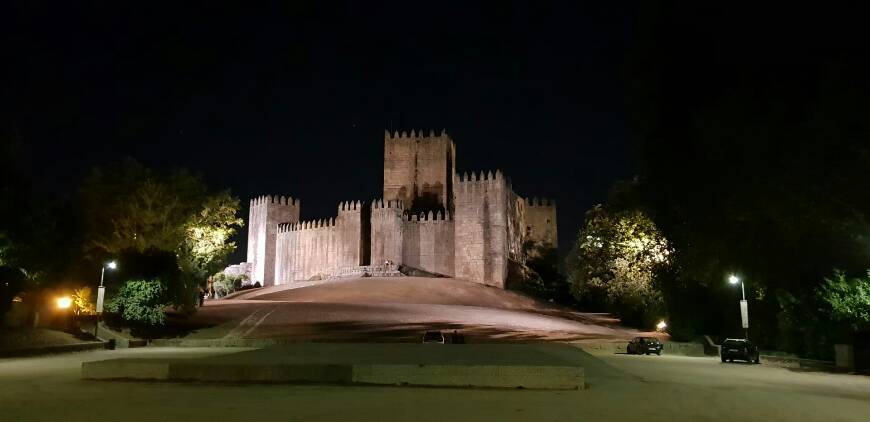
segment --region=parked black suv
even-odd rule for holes
[[[660,355],[663,347],[658,339],[650,337],[636,337],[627,345],[626,352],[629,354],[644,354],[648,355],[654,353]]]
[[[748,340],[744,339],[725,339],[721,346],[720,356],[722,362],[738,360],[742,360],[753,363],[760,363],[758,348]]]

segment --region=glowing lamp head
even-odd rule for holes
[[[656,325],[657,331],[664,331],[667,327],[667,325],[665,321],[663,320]]]
[[[107,263],[106,267],[113,270],[117,268],[117,264],[116,261],[112,261],[108,263]]]
[[[728,280],[730,284],[735,284],[739,283],[740,279],[736,276],[734,275],[730,275],[732,276],[729,276]]]
[[[66,297],[61,297],[56,300],[57,307],[60,309],[67,309],[71,307],[72,303],[72,298],[68,297],[64,296]]]

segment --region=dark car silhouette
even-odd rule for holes
[[[443,334],[439,331],[426,331],[423,336],[423,343],[436,343],[445,344],[445,338]]]
[[[644,354],[648,355],[652,353],[660,356],[663,346],[658,339],[650,337],[636,337],[627,345],[626,352],[629,354]]]
[[[727,339],[721,344],[720,356],[722,362],[738,360],[741,360],[753,363],[760,363],[758,348],[748,340],[744,339]]]

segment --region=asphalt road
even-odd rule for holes
[[[149,348],[113,351],[100,351],[34,358],[0,359],[0,421],[183,420],[223,420],[430,421],[506,421],[519,420],[550,421],[759,421],[867,421],[870,414],[870,381],[868,377],[796,371],[762,365],[721,364],[717,359],[669,356],[589,355],[586,368],[589,389],[578,391],[482,390],[431,388],[255,385],[226,385],[83,381],[79,379],[81,361],[153,355],[205,357],[210,354],[230,352],[234,349]]]

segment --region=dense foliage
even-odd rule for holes
[[[870,270],[862,277],[848,277],[841,271],[836,271],[832,277],[826,278],[820,289],[821,300],[827,305],[825,310],[829,312],[830,318],[834,321],[849,325],[856,330],[870,328]]]
[[[72,307],[74,315],[92,315],[96,313],[95,305],[92,299],[93,293],[91,288],[87,286],[73,290],[72,298]]]
[[[629,193],[607,203],[612,210],[644,210],[675,250],[672,269],[658,277],[672,326],[682,324],[686,332],[740,335],[737,293],[725,281],[728,274],[737,273],[745,281],[750,303],[750,334],[762,347],[787,349],[810,356],[830,358],[833,327],[851,324],[820,311],[825,306],[819,294],[834,298],[835,287],[824,279],[837,267],[849,279],[864,272],[869,259],[870,239],[868,182],[870,178],[870,126],[864,103],[870,92],[867,61],[857,52],[864,46],[854,37],[806,32],[796,18],[783,21],[775,18],[781,12],[760,7],[750,15],[738,8],[700,4],[691,6],[646,2],[638,18],[639,30],[626,67],[626,92],[639,175]],[[764,36],[773,20],[783,24],[779,32],[790,41],[783,44]],[[796,8],[791,13],[816,20],[829,18],[812,10]],[[734,22],[741,22],[739,33],[734,32]]]
[[[167,319],[163,308],[169,305],[166,293],[166,286],[159,280],[154,279],[150,280],[128,280],[106,304],[106,309],[121,316],[126,321],[135,325],[148,326],[163,325]]]
[[[184,171],[158,172],[129,159],[94,170],[73,196],[47,196],[36,191],[30,180],[25,158],[20,153],[20,141],[9,133],[1,132],[0,149],[9,165],[0,166],[0,262],[2,287],[0,291],[0,316],[7,310],[13,297],[20,295],[34,304],[57,291],[73,291],[87,287],[96,287],[103,264],[113,258],[119,261],[119,271],[107,271],[107,298],[111,298],[126,280],[160,280],[165,303],[187,312],[195,311],[197,293],[208,277],[224,266],[229,255],[237,247],[231,239],[243,222],[237,215],[240,202],[227,191],[210,191],[200,176]],[[90,305],[84,300],[93,294],[82,290],[77,295],[80,313],[90,312]]]
[[[662,317],[663,309],[662,295],[655,277],[669,266],[672,251],[667,241],[648,217],[642,211],[630,210],[612,212],[599,205],[587,212],[584,226],[579,232],[574,246],[567,260],[567,271],[572,293],[587,305],[595,307],[602,307],[619,315],[626,323],[651,327],[654,322]]]
[[[564,305],[574,305],[574,299],[571,295],[565,277],[560,270],[558,250],[550,244],[538,242],[533,240],[528,240],[523,244],[524,252],[527,258],[524,268],[513,269],[519,274],[509,274],[509,286],[539,299]],[[511,282],[514,277],[518,279],[515,288]]]

